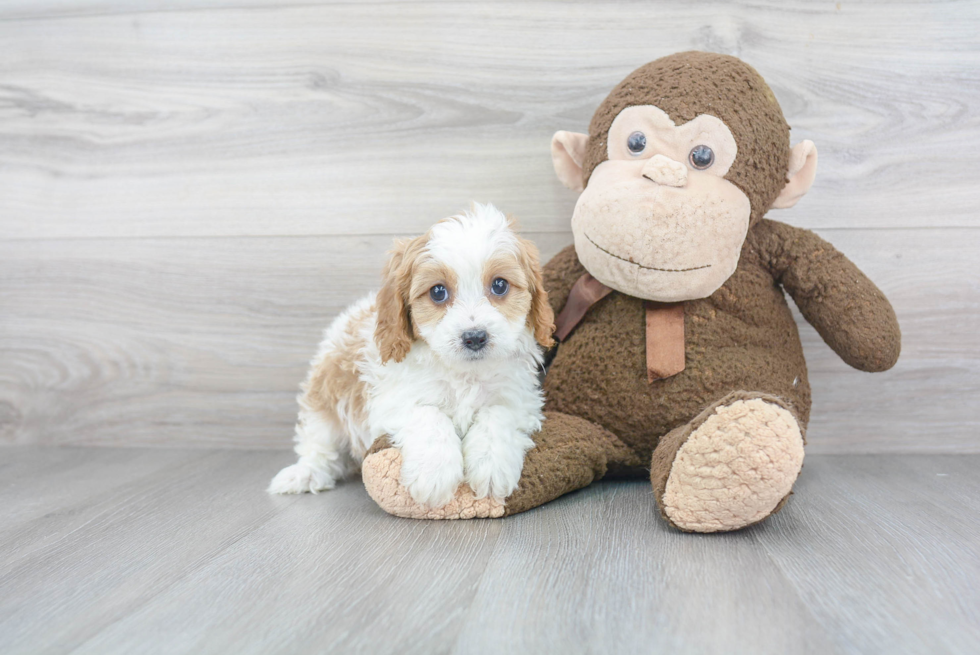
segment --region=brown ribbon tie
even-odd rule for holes
[[[613,290],[600,282],[588,273],[585,273],[575,282],[566,302],[556,321],[555,337],[559,342],[564,341],[580,322],[590,308],[596,303],[610,294]]]
[[[646,363],[649,383],[670,377],[683,371],[686,365],[685,352],[685,309],[683,303],[664,303],[652,301],[645,301],[646,335]]]
[[[685,370],[685,351],[684,304],[645,301],[646,363],[649,383],[669,377]],[[556,320],[555,338],[560,342],[565,341],[592,306],[610,294],[613,290],[586,273],[576,281],[562,310]]]

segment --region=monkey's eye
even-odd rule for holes
[[[446,301],[449,295],[448,291],[444,285],[439,284],[432,287],[429,292],[430,297],[434,303],[440,304]]]
[[[497,278],[493,280],[490,289],[491,289],[491,293],[497,296],[502,296],[506,294],[509,289],[509,283],[505,279],[501,278]]]
[[[631,154],[636,155],[641,154],[645,149],[647,141],[645,135],[639,131],[634,131],[627,139],[627,147]]]
[[[691,165],[696,169],[702,170],[710,167],[714,161],[714,154],[711,148],[705,145],[698,145],[693,148],[690,153],[689,158]]]

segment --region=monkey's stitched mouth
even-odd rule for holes
[[[587,233],[583,235],[597,248],[610,256],[645,270],[653,270],[663,272],[686,272],[704,269],[711,267],[710,264],[689,268],[679,269],[673,269],[653,267],[647,266],[631,261],[613,253],[597,244]]]

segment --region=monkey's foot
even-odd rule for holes
[[[684,531],[709,532],[736,530],[761,521],[780,508],[788,497],[802,467],[804,455],[804,442],[798,422],[791,412],[773,400],[741,394],[726,399],[690,423],[674,430],[663,439],[654,455],[651,478],[662,514],[674,526]]]
[[[388,447],[377,450],[372,449],[362,463],[362,478],[369,495],[384,511],[399,517],[419,519],[452,519],[497,518],[504,515],[505,506],[491,497],[476,498],[471,488],[465,483],[459,487],[453,499],[447,504],[438,508],[430,508],[415,502],[408,491],[400,482],[402,459],[399,449]]]

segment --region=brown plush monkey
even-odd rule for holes
[[[769,209],[790,207],[806,193],[814,178],[818,153],[809,140],[790,148],[788,126],[770,89],[754,69],[734,57],[691,51],[659,59],[633,72],[611,92],[593,116],[589,135],[558,131],[552,143],[553,166],[564,185],[582,192],[572,218],[573,243],[545,265],[545,285],[558,318],[556,336],[561,342],[545,380],[547,419],[527,457],[519,489],[502,505],[461,490],[453,503],[436,511],[417,507],[397,483],[399,454],[381,440],[364,463],[365,484],[386,511],[403,516],[450,518],[505,515],[527,510],[604,477],[650,476],[661,516],[681,530],[704,532],[735,530],[762,520],[783,506],[800,471],[811,397],[802,349],[784,290],[834,351],[855,369],[880,372],[893,366],[900,353],[900,330],[886,297],[845,257],[812,232],[762,218]]]

